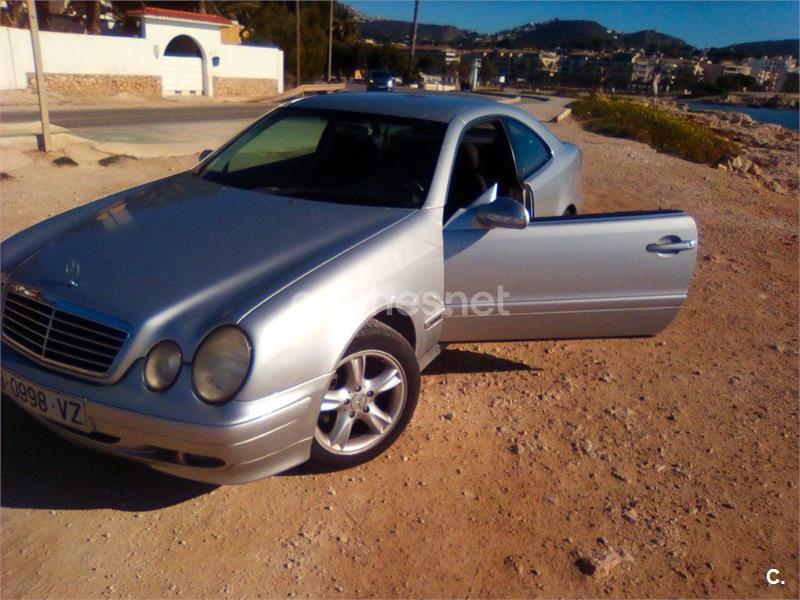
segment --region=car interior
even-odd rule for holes
[[[517,173],[510,145],[502,125],[499,121],[488,121],[471,127],[462,137],[456,156],[444,211],[444,222],[446,222],[460,209],[469,207],[488,189],[497,183],[498,188],[497,195],[510,197],[520,202],[524,201],[524,190]]]
[[[337,201],[415,208],[420,207],[425,200],[435,169],[445,129],[444,124],[407,120],[390,120],[378,115],[338,115],[329,119],[318,117],[318,126],[303,124],[308,137],[300,143],[295,132],[276,143],[280,121],[234,151],[228,159],[213,165],[202,175],[221,182],[271,193]],[[288,118],[285,129],[300,130],[299,120]]]

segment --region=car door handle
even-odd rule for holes
[[[683,251],[695,249],[696,247],[696,240],[679,240],[677,241],[663,242],[647,244],[646,249],[648,252],[661,253],[675,253]]]

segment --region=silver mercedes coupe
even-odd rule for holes
[[[221,484],[246,483],[311,461],[320,469],[344,468],[369,460],[391,445],[412,418],[420,391],[420,373],[448,342],[655,335],[671,321],[686,298],[696,256],[697,230],[692,218],[677,210],[599,214],[581,214],[580,153],[522,110],[474,96],[380,93],[341,93],[305,99],[274,109],[187,172],[121,192],[48,219],[2,243],[2,385],[4,393],[63,438],[183,477]]]

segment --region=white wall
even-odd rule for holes
[[[92,35],[73,34],[41,31],[40,36],[43,62],[45,73],[78,74],[161,75],[160,65],[153,53],[151,43],[145,39]],[[19,89],[27,87],[26,74],[34,72],[30,32],[24,29],[0,27],[0,89]]]
[[[52,74],[101,74],[162,76],[161,58],[169,41],[178,35],[189,35],[201,46],[204,62],[204,86],[207,94],[213,95],[212,83],[214,76],[277,79],[279,93],[283,91],[283,52],[277,49],[250,46],[222,45],[218,26],[200,23],[182,23],[149,19],[145,17],[145,38],[137,38],[48,32],[40,31],[44,72]],[[0,89],[22,89],[27,86],[26,73],[34,72],[30,33],[27,29],[0,27]],[[220,65],[213,68],[211,58],[220,56]]]
[[[180,35],[186,35],[192,38],[201,49],[203,61],[203,86],[205,95],[213,95],[213,83],[210,57],[214,55],[221,44],[221,35],[218,25],[197,22],[187,23],[162,19],[156,19],[144,16],[144,38],[153,46],[158,46],[159,56],[163,56],[165,50],[170,41]]]
[[[219,67],[212,67],[212,75],[219,77],[258,78],[276,79],[278,87],[278,93],[283,93],[283,52],[276,48],[266,48],[250,46],[226,45],[219,45],[217,55],[220,59]]]

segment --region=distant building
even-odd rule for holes
[[[736,62],[728,61],[724,61],[721,63],[722,69],[722,75],[737,75],[752,76],[752,67],[749,63],[749,61]]]
[[[796,72],[797,68],[797,61],[791,56],[777,56],[758,59],[751,59],[750,64],[752,71],[752,75],[763,89],[767,91],[780,91],[789,73]]]
[[[428,57],[442,62],[443,65],[457,64],[460,59],[459,52],[456,50],[448,47],[426,46],[421,46],[416,48],[415,53],[417,57]]]

